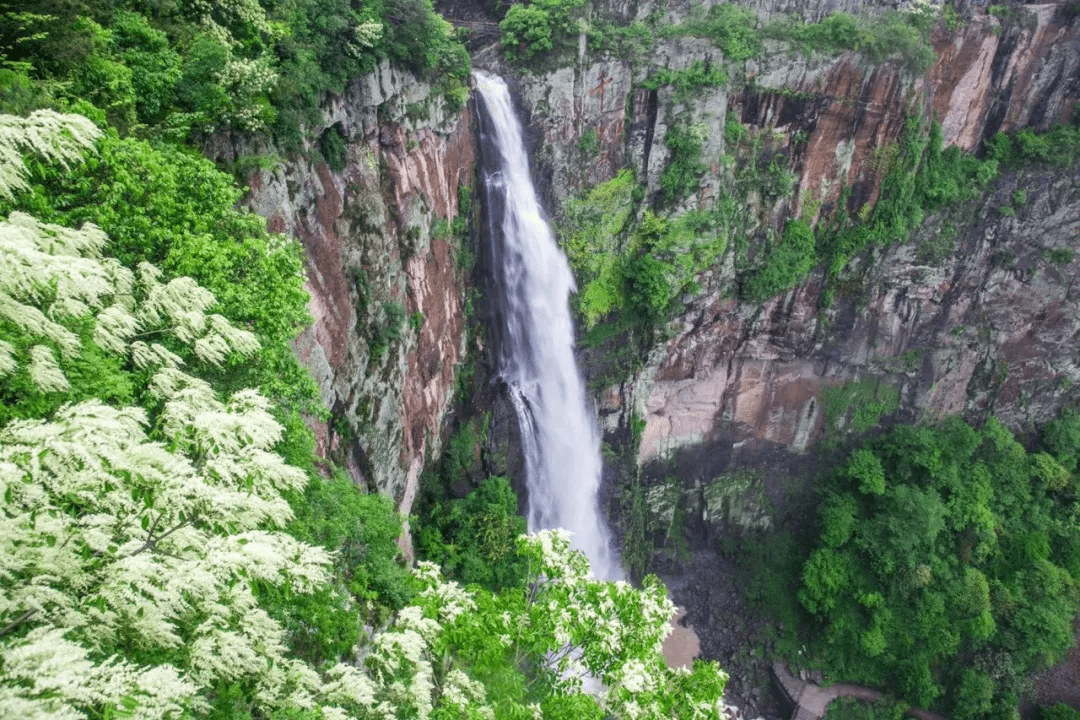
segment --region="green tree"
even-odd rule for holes
[[[1080,534],[1067,469],[1048,453],[1028,453],[1002,425],[991,418],[980,431],[955,418],[935,428],[899,426],[857,449],[824,480],[820,540],[804,567],[798,599],[813,616],[808,639],[834,676],[886,685],[913,704],[938,707],[956,717],[992,717],[1013,703],[1023,675],[1054,662],[1073,644],[1072,621],[1080,605],[1070,566]],[[1060,425],[1044,435],[1057,438]]]
[[[527,568],[525,583],[497,594],[444,582],[437,567],[423,563],[414,573],[416,592],[384,629],[373,632],[360,661],[339,662],[343,648],[331,641],[315,647],[297,634],[307,626],[358,638],[356,616],[319,614],[348,597],[333,590],[365,583],[365,578],[333,577],[332,553],[280,530],[285,524],[371,568],[370,556],[393,563],[386,500],[357,513],[376,526],[358,530],[329,521],[321,510],[295,518],[287,498],[303,491],[308,476],[273,450],[283,433],[267,399],[251,388],[230,392],[184,372],[180,355],[144,337],[172,338],[194,365],[251,355],[259,346],[253,334],[206,310],[216,305],[214,295],[185,276],[161,282],[159,270],[142,261],[134,271],[103,252],[112,246],[104,232],[88,223],[77,231],[14,212],[0,227],[0,266],[19,270],[0,275],[0,309],[7,339],[0,344],[0,385],[25,375],[40,391],[61,396],[72,387],[61,358],[81,355],[90,345],[136,368],[146,408],[87,399],[49,410],[48,417],[13,418],[0,427],[0,712],[4,717],[281,717],[366,718],[532,716],[537,710],[551,717],[720,717],[725,675],[712,663],[697,663],[693,670],[668,669],[659,649],[674,609],[659,581],[648,577],[642,589],[592,579],[586,557],[571,550],[566,533],[546,532],[516,541]],[[15,129],[5,146],[21,148],[35,132],[47,143],[89,144],[64,133],[82,121],[47,117],[59,131],[43,131],[35,120]],[[306,498],[324,506],[356,500],[338,484],[307,491]],[[292,596],[284,626],[259,601],[273,601],[276,588]],[[1,176],[17,186],[26,169],[2,167]],[[583,692],[585,674],[602,682],[602,693]],[[503,530],[480,541],[503,544]]]

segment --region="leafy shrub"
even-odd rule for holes
[[[1080,711],[1077,710],[1064,703],[1058,703],[1051,706],[1043,706],[1038,709],[1038,715],[1039,720],[1080,720]]]
[[[786,222],[783,234],[779,242],[770,247],[761,268],[747,280],[744,286],[745,297],[756,300],[764,300],[792,287],[807,275],[817,262],[814,234],[808,223],[801,219],[793,219]]]
[[[360,639],[360,626],[406,605],[412,593],[408,570],[399,560],[400,552],[397,541],[401,531],[401,521],[390,499],[382,495],[362,493],[343,472],[338,470],[329,479],[313,475],[304,491],[289,498],[296,515],[286,530],[298,540],[323,547],[334,553],[335,583],[313,595],[298,595],[278,587],[265,585],[260,588],[260,596],[269,613],[281,622],[288,632],[290,645],[296,654],[315,666],[346,658]]]
[[[845,12],[835,12],[819,23],[808,24],[792,19],[782,19],[770,23],[761,30],[764,36],[789,42],[798,51],[808,56],[816,52],[827,55],[834,55],[846,51],[863,52],[872,63],[880,63],[899,55],[905,68],[914,73],[923,73],[932,65],[935,58],[929,36],[932,25],[922,13],[893,11],[867,19],[855,17]]]
[[[520,586],[525,576],[525,560],[517,550],[516,538],[526,530],[525,519],[519,515],[517,498],[506,478],[492,476],[463,498],[452,500],[425,520],[417,535],[418,550],[425,558],[439,563],[448,575],[466,584],[477,584],[492,590],[497,590]]]
[[[700,178],[707,169],[702,160],[703,140],[700,128],[682,123],[670,125],[665,135],[664,141],[671,154],[660,179],[664,202],[669,205],[674,203],[697,191],[700,187]]]
[[[395,300],[389,300],[382,304],[383,317],[372,322],[368,329],[369,349],[371,360],[377,363],[384,357],[391,344],[401,339],[406,317],[406,309],[401,303]]]
[[[347,149],[344,137],[338,125],[334,125],[326,129],[320,136],[318,142],[320,153],[330,169],[336,172],[342,172],[347,167]]]
[[[1075,252],[1068,248],[1057,248],[1044,252],[1044,257],[1053,264],[1059,266],[1064,266],[1069,264],[1075,259]]]
[[[747,128],[740,122],[736,113],[728,111],[725,121],[725,141],[730,145],[735,145],[746,140],[749,135]]]
[[[650,254],[644,253],[632,258],[628,261],[625,271],[626,292],[629,312],[646,323],[653,323],[664,317],[669,306],[672,290],[668,277],[670,269],[667,265]]]
[[[138,120],[142,123],[154,123],[160,121],[175,102],[176,86],[182,75],[183,58],[170,46],[167,34],[152,27],[146,17],[138,13],[124,11],[117,13],[112,26],[112,43],[124,64],[132,70],[132,85],[135,97],[135,107]]]
[[[683,70],[678,71],[662,68],[653,73],[641,83],[642,87],[654,90],[662,86],[673,86],[675,90],[675,102],[684,102],[692,98],[697,90],[706,87],[719,87],[725,85],[729,79],[722,67],[712,67],[701,61],[695,61],[691,66]]]
[[[622,279],[623,232],[631,218],[633,189],[635,185],[633,173],[622,169],[613,179],[598,185],[566,203],[559,234],[580,290],[574,301],[587,329],[592,328],[600,319],[624,305]]]
[[[373,70],[377,61],[386,57],[431,81],[453,112],[465,102],[470,65],[469,56],[452,27],[435,13],[429,0],[383,0],[362,6],[345,0],[298,0],[294,2],[166,3],[143,7],[81,2],[62,3],[33,1],[21,13],[5,13],[0,32],[0,51],[8,64],[52,87],[51,102],[91,103],[124,133],[135,131],[181,143],[223,126],[247,132],[273,130],[278,140],[292,150],[301,144],[301,127],[321,122],[320,95],[323,91],[341,92],[350,79]]]
[[[689,35],[707,38],[720,48],[727,60],[739,62],[755,57],[762,51],[761,39],[756,29],[757,19],[752,11],[733,3],[723,3],[711,7],[705,15],[694,17],[682,25],[666,28],[661,33],[665,35]]]
[[[597,132],[594,128],[588,128],[580,135],[578,143],[578,148],[585,157],[590,158],[596,155],[600,151],[601,147]]]
[[[528,61],[536,54],[553,49],[551,21],[549,13],[539,6],[515,4],[510,7],[500,24],[501,42],[510,58]]]
[[[126,129],[134,123],[136,118],[136,101],[132,69],[114,57],[111,48],[112,33],[88,17],[80,17],[75,22],[74,32],[83,34],[88,40],[89,52],[77,66],[69,69],[72,82],[72,90],[75,96],[89,101],[105,112],[110,122]]]
[[[632,62],[637,61],[648,56],[655,43],[654,32],[650,27],[638,20],[626,25],[617,25],[594,19],[590,24],[587,33],[588,48],[596,54],[606,54]]]
[[[577,23],[578,11],[584,4],[584,0],[532,0],[527,4],[512,4],[500,24],[500,42],[507,56],[513,61],[521,63],[528,62],[538,55],[548,53],[564,47],[570,47],[578,29]]]
[[[834,12],[819,23],[804,23],[796,19],[782,18],[769,23],[762,30],[763,36],[788,42],[796,49],[805,55],[810,55],[816,52],[828,55],[856,49],[860,43],[858,22],[855,17],[845,12]]]

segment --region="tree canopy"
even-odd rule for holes
[[[917,705],[940,707],[956,718],[1003,717],[1010,715],[1027,674],[1049,666],[1074,644],[1073,621],[1080,606],[1076,580],[1080,534],[1075,467],[1079,423],[1069,411],[1043,431],[1047,452],[1029,452],[994,418],[978,431],[956,417],[940,428],[901,426],[853,451],[845,463],[827,477],[820,512],[820,540],[804,566],[799,600],[815,620],[810,629],[825,665],[839,677],[875,684],[885,681],[902,697]]]
[[[212,285],[246,281],[237,265],[219,262],[250,241],[271,258],[289,244],[231,208],[232,194],[217,191],[206,198],[222,248],[200,239],[203,264],[179,262],[201,217],[199,204],[158,195],[173,166],[146,164],[145,200],[127,206],[156,242],[143,245],[111,238],[130,229],[118,199],[134,189],[86,171],[35,177],[76,189],[61,195],[31,184],[21,153],[45,146],[44,159],[75,165],[81,153],[100,152],[92,166],[119,175],[155,151],[137,142],[105,138],[82,118],[52,114],[17,121],[1,117],[0,171],[10,212],[0,225],[0,384],[6,407],[0,430],[0,715],[30,718],[286,718],[631,717],[719,717],[725,674],[709,662],[682,671],[667,668],[659,649],[674,609],[658,581],[648,580],[642,589],[591,579],[587,560],[557,531],[519,538],[515,558],[525,582],[495,592],[445,581],[436,565],[424,562],[408,576],[395,561],[399,522],[386,499],[364,499],[346,478],[318,476],[301,442],[285,446],[274,403],[241,379],[276,387],[264,372],[243,373],[246,360],[287,339],[272,317],[279,306],[301,318],[303,298],[295,265],[280,264],[272,287],[241,289],[223,298],[180,270],[192,268]],[[258,309],[267,322],[243,314],[243,292],[267,293],[283,302]],[[42,221],[26,209],[60,221],[79,216],[80,227]],[[492,482],[487,488],[504,505],[509,487]],[[502,543],[517,526],[496,517]],[[173,231],[158,225],[162,217],[178,220]]]

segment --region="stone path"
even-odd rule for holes
[[[792,676],[783,663],[777,661],[772,664],[773,673],[784,693],[796,707],[791,720],[821,720],[825,715],[829,703],[838,697],[849,696],[869,701],[875,701],[883,698],[883,693],[869,688],[847,684],[837,684],[824,687]],[[916,708],[911,708],[907,712],[920,720],[949,720],[943,716]]]

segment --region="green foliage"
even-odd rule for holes
[[[752,11],[733,3],[722,3],[711,7],[705,14],[697,10],[689,20],[681,25],[664,28],[662,35],[688,35],[707,38],[720,48],[727,60],[739,62],[758,56],[762,49],[760,36],[756,29],[757,19]]]
[[[883,495],[885,491],[885,477],[884,470],[878,457],[872,452],[864,448],[860,448],[853,451],[848,461],[839,472],[844,476],[858,484],[857,488],[862,494]],[[826,542],[830,547],[834,543]]]
[[[371,362],[379,363],[386,354],[392,343],[401,339],[407,314],[404,306],[396,300],[390,300],[383,303],[381,318],[377,318],[368,326],[368,343]]]
[[[515,3],[510,6],[500,24],[500,42],[508,58],[522,66],[538,56],[560,51],[571,47],[579,29],[578,19],[585,0],[531,0],[527,3]]]
[[[578,143],[578,148],[585,157],[589,158],[593,157],[599,153],[601,146],[596,130],[593,128],[588,128],[580,135]]]
[[[460,425],[447,441],[434,473],[426,473],[421,483],[422,489],[415,528],[416,546],[420,557],[438,563],[448,575],[464,583],[476,583],[494,591],[502,587],[518,586],[525,574],[522,556],[517,551],[516,537],[525,531],[525,520],[518,515],[518,500],[508,481],[502,477],[488,477],[475,487],[473,478],[482,477],[481,457],[487,434],[488,417],[474,417]]]
[[[756,300],[764,300],[792,287],[804,278],[816,264],[815,243],[813,231],[805,220],[799,219],[787,220],[781,240],[769,248],[761,268],[745,281],[743,292],[746,297]]]
[[[500,23],[501,41],[510,57],[524,61],[529,61],[538,53],[553,50],[552,33],[552,21],[548,11],[537,5],[513,4]]]
[[[397,540],[401,531],[401,521],[389,498],[382,495],[362,493],[341,470],[326,479],[314,474],[304,491],[289,498],[296,515],[286,531],[299,540],[323,547],[334,554],[334,582],[316,593],[307,595],[294,594],[289,589],[265,584],[260,587],[260,600],[271,616],[280,621],[286,630],[290,647],[295,654],[314,666],[346,660],[360,640],[361,626],[384,619],[388,612],[402,608],[412,596],[412,585],[408,571],[401,562]]]
[[[674,204],[697,192],[700,187],[700,179],[707,169],[702,160],[704,127],[699,126],[676,123],[669,126],[665,135],[664,142],[670,153],[668,162],[661,175],[660,180],[664,203],[669,206]]]
[[[728,111],[725,121],[725,141],[730,145],[734,146],[746,140],[749,135],[747,128],[740,122],[736,113]]]
[[[962,152],[955,146],[942,150],[942,131],[937,123],[932,123],[927,136],[921,135],[915,118],[909,118],[901,135],[896,158],[882,182],[881,196],[867,223],[842,225],[819,242],[819,254],[829,262],[833,274],[855,253],[870,244],[886,244],[907,239],[927,212],[970,199],[996,177],[1000,167],[1018,167],[1032,163],[1071,164],[1080,154],[1080,128],[1060,125],[1041,135],[1025,129],[1012,136],[999,134],[987,141],[985,157],[981,160]],[[1003,205],[998,209],[1002,215],[1015,216],[1016,208],[1012,205]],[[1026,201],[1026,195],[1017,197],[1014,192],[1013,202]]]
[[[648,57],[655,44],[655,34],[653,29],[644,23],[635,21],[627,25],[620,25],[593,20],[587,30],[588,49],[595,53],[608,55],[632,62],[637,62]]]
[[[984,161],[964,153],[954,146],[943,149],[943,138],[939,123],[932,122],[927,133],[923,132],[918,118],[912,114],[906,121],[894,151],[884,153],[894,157],[885,166],[878,203],[869,211],[865,205],[859,213],[869,213],[865,220],[841,216],[838,223],[828,232],[819,234],[817,255],[828,264],[830,276],[835,277],[846,264],[847,260],[867,247],[905,241],[922,221],[926,213],[972,198],[997,176],[1000,162],[991,152]]]
[[[516,538],[525,531],[525,519],[518,514],[518,500],[506,478],[491,476],[463,498],[450,500],[425,518],[417,533],[417,548],[421,557],[438,563],[448,575],[466,584],[477,584],[494,591],[521,586],[525,579],[525,558],[517,551]]]
[[[1075,259],[1075,255],[1074,251],[1068,248],[1054,248],[1043,253],[1044,257],[1051,263],[1059,267],[1068,265]]]
[[[641,86],[647,89],[654,90],[662,86],[672,86],[675,90],[674,98],[676,102],[685,102],[695,96],[699,89],[709,87],[720,87],[727,84],[728,78],[722,67],[712,67],[707,63],[700,61],[695,61],[691,66],[683,70],[676,71],[665,68],[661,68],[641,82]]]
[[[182,76],[183,59],[169,43],[168,36],[163,32],[152,27],[146,17],[136,12],[121,11],[116,14],[112,27],[112,37],[113,45],[124,66],[131,69],[136,115],[142,123],[153,124],[161,121],[165,113],[175,102],[176,85]]]
[[[648,512],[639,472],[632,472],[628,488],[622,496],[622,520],[620,524],[623,535],[621,558],[631,578],[640,578],[644,576],[652,556],[653,545],[648,536]]]
[[[346,168],[347,160],[347,150],[344,135],[337,124],[326,129],[320,136],[318,142],[319,150],[328,167],[335,172],[341,172]]]
[[[858,18],[843,12],[835,12],[819,23],[809,24],[790,18],[773,21],[762,29],[763,36],[789,42],[793,48],[808,56],[813,54],[836,55],[846,51],[862,52],[872,63],[878,64],[898,56],[902,64],[908,71],[918,74],[925,72],[933,63],[934,55],[929,36],[933,25],[933,17],[920,12],[898,12],[894,11],[868,18]]]
[[[1039,708],[1037,714],[1038,720],[1080,720],[1080,712],[1064,703],[1058,703],[1051,706],[1043,706]]]
[[[1073,644],[1071,625],[1080,601],[1070,567],[1076,567],[1072,549],[1080,539],[1074,496],[1076,484],[1067,469],[1074,419],[1067,415],[1043,433],[1050,451],[1061,449],[1063,462],[1045,453],[1028,454],[995,419],[977,431],[956,418],[937,428],[901,426],[859,448],[824,481],[820,541],[804,566],[799,600],[814,617],[805,640],[835,677],[888,686],[910,702],[922,706],[934,704],[954,718],[994,718],[1011,703],[1024,675],[1053,662]]]
[[[80,166],[69,168],[37,168],[33,191],[20,197],[18,206],[49,222],[73,226],[92,221],[109,235],[108,252],[129,268],[146,261],[162,269],[167,277],[189,276],[216,295],[218,312],[255,331],[263,350],[250,363],[227,363],[220,369],[207,368],[198,372],[225,388],[259,387],[267,396],[307,409],[317,403],[317,391],[309,374],[298,365],[290,344],[298,329],[309,322],[301,250],[296,243],[266,232],[264,219],[233,208],[240,195],[231,177],[217,171],[212,163],[168,146],[155,148],[145,142],[107,136],[98,143],[98,152]],[[189,351],[175,348],[185,358]]]
[[[847,431],[857,435],[863,434],[879,423],[882,416],[895,412],[899,405],[899,393],[893,386],[884,383],[867,380],[859,380],[826,389],[821,397],[827,436],[832,438],[837,431]]]
[[[1075,473],[1080,469],[1080,414],[1074,409],[1066,406],[1062,408],[1058,418],[1046,424],[1041,430],[1040,439],[1042,446],[1065,468],[1070,472]]]
[[[360,7],[343,0],[271,0],[262,4],[240,0],[231,3],[126,5],[31,0],[0,34],[0,50],[9,66],[52,89],[48,102],[72,108],[89,103],[121,131],[185,142],[224,127],[247,132],[271,130],[293,148],[300,143],[300,127],[320,122],[319,97],[324,91],[341,92],[350,79],[373,70],[377,61],[386,57],[430,80],[454,110],[463,103],[470,69],[469,56],[451,27],[435,13],[429,0],[382,0]],[[30,109],[37,100],[27,96],[20,110]]]
[[[631,217],[634,182],[633,172],[621,170],[613,179],[598,185],[566,203],[560,227],[563,247],[581,289],[574,299],[587,330],[624,303],[622,281],[622,266],[623,232]]]
[[[1020,167],[1031,164],[1048,164],[1059,167],[1071,167],[1080,156],[1080,125],[1071,125],[1059,124],[1044,133],[1038,133],[1028,128],[1023,129],[1010,136],[1000,132],[985,142],[986,159],[1008,167]]]
[[[845,12],[834,12],[820,22],[807,24],[792,18],[783,18],[771,22],[764,27],[762,32],[766,37],[785,41],[791,44],[793,48],[808,56],[815,52],[827,55],[837,54],[850,50],[856,50],[860,42],[858,21],[855,17]]]
[[[573,301],[586,329],[592,331],[585,342],[598,343],[633,328],[646,331],[665,320],[679,295],[692,286],[695,277],[719,258],[727,247],[727,234],[715,228],[708,213],[691,212],[670,221],[647,210],[638,222],[634,224],[634,210],[639,199],[631,173],[624,170],[608,181],[567,202],[560,225],[560,234],[580,291]],[[605,317],[613,321],[601,326],[596,324]]]

